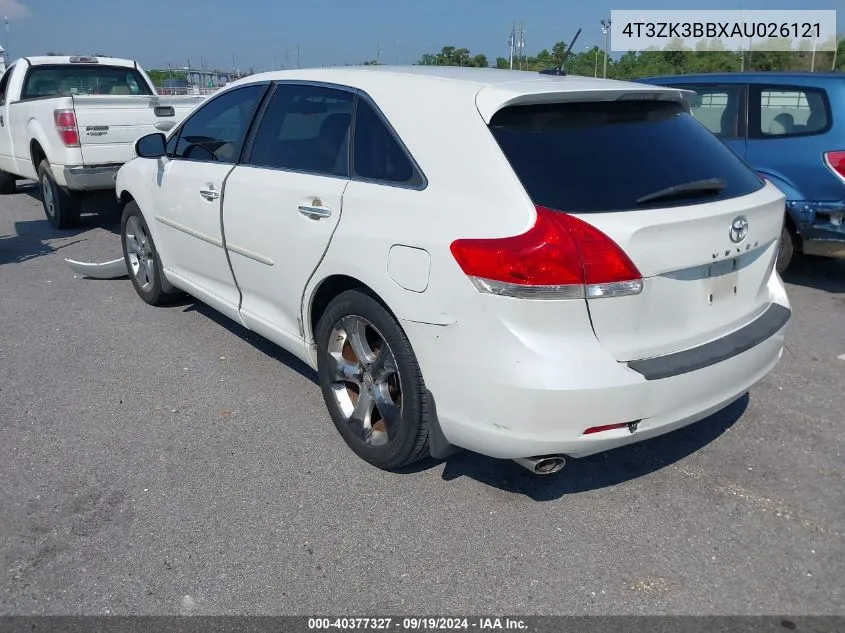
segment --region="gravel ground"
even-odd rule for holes
[[[0,565],[0,614],[314,614],[486,614],[845,614],[845,433],[845,262],[803,260],[787,278],[795,312],[787,350],[777,370],[740,402],[699,424],[641,445],[571,462],[559,476],[538,479],[514,464],[465,453],[396,475],[375,470],[355,457],[333,429],[311,372],[279,349],[194,302],[156,310],[139,301],[127,280],[101,281],[74,278],[63,257],[98,260],[119,255],[117,212],[106,200],[91,203],[102,214],[85,217],[82,230],[58,233],[48,227],[34,190],[21,183],[18,194],[0,199]]]

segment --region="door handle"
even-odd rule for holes
[[[3,115],[0,115],[0,126],[4,127],[5,126],[4,119]]]
[[[200,190],[200,195],[207,200],[210,201],[216,200],[220,197],[220,193],[214,187],[212,183],[207,183],[205,188]]]
[[[330,217],[331,213],[331,208],[323,206],[301,205],[298,208],[299,212],[312,218]]]

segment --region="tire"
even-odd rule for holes
[[[429,402],[420,368],[409,341],[396,320],[377,300],[360,290],[349,290],[338,295],[327,307],[316,328],[319,382],[331,418],[344,441],[361,458],[377,468],[389,470],[406,466],[427,457],[429,453]],[[361,393],[366,394],[365,403],[361,401]],[[365,362],[358,362],[363,355]]]
[[[146,222],[136,202],[132,201],[125,206],[121,221],[121,238],[124,258],[129,276],[136,291],[143,301],[154,306],[166,305],[182,294],[165,290],[166,282],[164,277],[160,258]]]
[[[8,195],[16,193],[16,178],[13,174],[0,170],[0,195]]]
[[[51,226],[57,229],[66,229],[74,227],[78,224],[80,216],[80,203],[77,196],[59,186],[56,182],[49,161],[43,160],[38,167],[38,183],[45,214]]]
[[[791,230],[785,226],[783,226],[777,255],[776,268],[777,272],[781,274],[787,270],[794,256],[795,248],[795,238]]]

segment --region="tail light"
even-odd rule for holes
[[[451,252],[461,268],[479,291],[510,297],[545,299],[576,299],[631,295],[640,293],[643,287],[642,276],[636,267],[618,245],[598,229],[575,217],[538,206],[536,221],[533,227],[523,234],[505,238],[483,239],[458,239],[451,244]]]
[[[80,147],[80,140],[74,109],[59,109],[54,111],[54,119],[57,132],[64,145],[68,147]]]
[[[583,432],[584,435],[591,434],[599,433],[611,430],[619,429],[629,427],[629,423],[616,423],[614,424],[605,425],[601,426],[591,427],[587,429]]]
[[[830,169],[844,181],[845,181],[845,151],[831,151],[824,154],[824,158],[825,162]]]

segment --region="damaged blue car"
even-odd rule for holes
[[[699,74],[654,77],[638,80],[644,83],[692,90],[695,94],[690,103],[692,115],[764,177],[781,189],[787,198],[786,213],[777,266],[780,273],[787,269],[795,252],[824,257],[845,258],[845,100],[845,74],[838,72],[743,72],[739,73]]]

